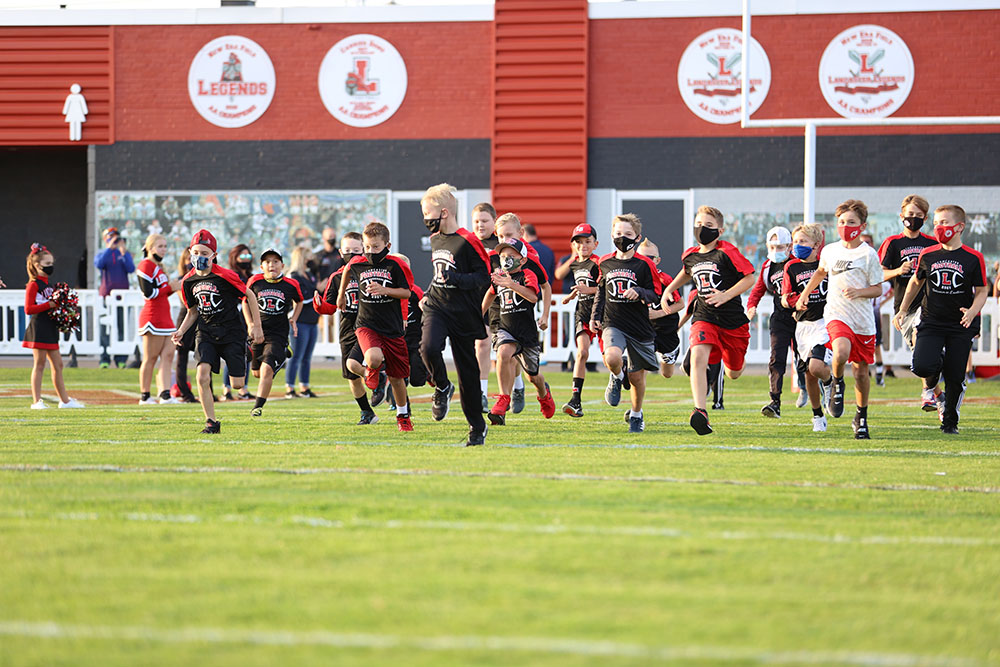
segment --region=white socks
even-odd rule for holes
[[[523,378],[519,373],[515,378],[513,388],[519,390],[524,390],[525,386]]]

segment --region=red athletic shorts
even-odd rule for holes
[[[848,361],[852,363],[861,363],[870,364],[874,363],[875,343],[876,335],[858,335],[843,322],[836,320],[827,321],[827,328],[831,341],[831,347],[834,347],[833,342],[838,338],[847,338],[851,344],[851,351]]]
[[[578,337],[582,334],[588,337],[589,342],[592,342],[597,334],[589,328],[589,325],[581,322],[576,323],[576,332],[575,337]],[[604,349],[604,344],[602,336],[597,336],[600,351],[603,355]]]
[[[739,371],[743,369],[745,364],[745,357],[750,338],[749,323],[734,329],[726,329],[705,321],[693,322],[690,330],[689,343],[692,348],[697,345],[712,345],[712,350],[709,357],[709,364],[715,364],[721,360],[727,368],[733,371]]]
[[[384,336],[367,327],[362,327],[354,330],[360,347],[363,353],[371,348],[376,347],[381,349],[384,357],[385,371],[390,378],[408,378],[410,373],[409,354],[404,337],[393,338]]]

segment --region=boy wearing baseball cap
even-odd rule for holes
[[[256,298],[264,337],[263,342],[251,345],[251,372],[259,381],[255,404],[250,416],[258,417],[262,415],[262,409],[270,393],[274,376],[283,365],[287,357],[289,328],[297,335],[296,322],[301,311],[303,298],[299,283],[295,280],[284,275],[283,257],[273,248],[264,251],[259,258],[262,273],[256,274],[248,281],[247,288]],[[248,313],[250,299],[245,299],[243,307],[245,317]]]
[[[523,270],[528,257],[527,244],[517,238],[500,241],[495,250],[500,266],[491,273],[492,286],[483,298],[482,311],[486,315],[495,299],[500,298],[500,321],[492,343],[497,355],[497,370],[500,394],[487,416],[493,425],[505,425],[505,416],[510,407],[515,375],[523,368],[536,388],[541,412],[546,419],[551,418],[555,411],[555,405],[548,386],[539,370],[541,347],[538,335],[538,326],[534,316],[534,307],[541,293],[535,272]]]
[[[253,344],[261,344],[264,340],[257,299],[247,299],[243,319],[240,315],[240,304],[245,298],[246,288],[239,276],[231,270],[219,267],[216,262],[217,250],[216,238],[204,228],[195,234],[190,245],[191,260],[194,268],[183,278],[181,296],[188,313],[172,338],[175,345],[180,345],[187,330],[198,321],[195,343],[195,355],[200,398],[207,424],[201,433],[211,434],[220,433],[220,422],[215,419],[214,399],[210,388],[211,374],[219,372],[221,360],[225,360],[229,368],[231,385],[237,389],[242,388],[246,371],[246,340],[248,332]]]
[[[589,328],[599,275],[598,263],[600,259],[594,252],[598,245],[597,234],[591,225],[584,223],[576,226],[573,230],[571,240],[572,256],[555,270],[555,277],[561,281],[571,277],[573,287],[563,299],[563,305],[575,298],[577,302],[574,318],[575,339],[577,347],[573,372],[573,383],[571,399],[563,406],[563,413],[576,418],[583,416],[581,397],[582,389],[585,381],[589,351],[596,333]]]

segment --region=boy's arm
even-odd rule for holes
[[[705,298],[705,302],[716,307],[720,306],[735,298],[737,298],[743,293],[752,287],[755,281],[755,274],[751,273],[746,275],[734,285],[725,291],[717,291]]]
[[[245,304],[249,306],[250,315],[252,321],[248,323],[248,332],[252,340],[255,344],[259,344],[263,342],[263,334],[259,309],[255,295],[251,294],[244,299]]]
[[[974,320],[979,314],[985,303],[989,295],[989,287],[985,285],[975,287],[975,296],[972,305],[967,309],[962,308],[963,315],[961,319],[961,323],[964,327],[969,328]]]
[[[592,308],[590,327],[591,330],[596,332],[601,326],[603,319],[605,307],[606,291],[605,287],[606,283],[602,272],[599,278],[598,285],[598,290],[595,296],[594,304]]]
[[[346,304],[346,288],[347,284],[350,280],[349,267],[345,266],[341,275],[336,302],[336,308],[343,309]]]
[[[823,279],[827,277],[827,271],[819,266],[818,266],[807,284],[799,295],[795,305],[795,309],[804,311],[808,305],[809,297],[814,290],[819,286]]]
[[[897,330],[901,330],[903,320],[907,315],[912,304],[923,287],[924,280],[919,279],[916,272],[915,272],[908,282],[905,292],[898,311],[892,321]]]
[[[558,280],[564,280],[569,275],[570,267],[576,258],[572,253],[567,259],[567,260],[555,268],[554,273],[554,277]]]
[[[297,325],[297,320],[300,315],[303,308],[303,303],[300,301],[296,301],[295,305],[289,318],[289,323],[291,327],[293,336],[298,336]]]
[[[538,321],[538,326],[543,331],[547,329],[550,321],[550,315],[552,291],[551,283],[547,281],[543,286],[541,298],[543,299],[542,314]],[[536,304],[539,297],[536,293],[531,301]]]
[[[516,282],[511,285],[511,289],[531,303],[537,303],[539,296],[538,292],[526,285],[522,285]],[[549,292],[551,295],[551,286],[547,283]],[[540,328],[545,329],[542,325],[540,320],[539,325]],[[543,294],[544,296],[545,287],[542,287]],[[546,325],[547,327],[547,319],[545,319]]]
[[[491,288],[486,291],[482,304],[482,312],[484,316],[489,309],[495,299],[495,293],[492,288]]]
[[[664,288],[661,298],[661,305],[665,310],[676,300],[674,294],[685,284],[691,280],[690,276],[687,272],[682,270],[672,281],[669,285]],[[681,307],[683,308],[683,303]]]
[[[181,343],[184,335],[197,319],[198,314],[197,309],[193,307],[188,307],[185,317],[181,324],[171,337],[173,343],[178,347]]]

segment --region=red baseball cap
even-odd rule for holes
[[[571,237],[571,239],[582,236],[590,236],[596,239],[597,235],[591,224],[583,223],[576,226],[573,230]]]
[[[207,230],[201,228],[193,237],[190,246],[199,245],[204,245],[210,248],[213,252],[217,252],[217,243],[215,237]]]

